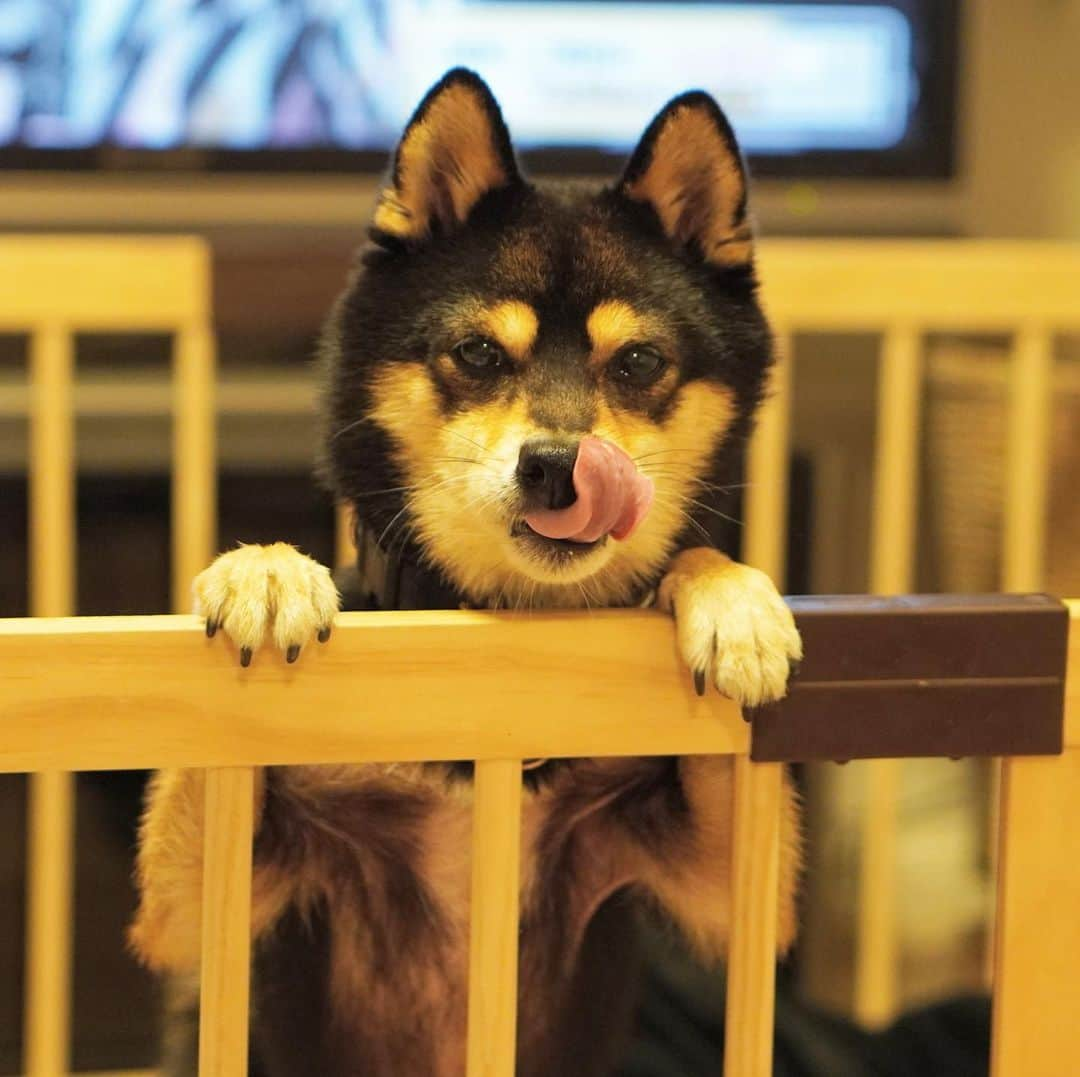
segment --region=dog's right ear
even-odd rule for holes
[[[428,93],[409,122],[396,154],[389,185],[382,191],[374,214],[372,237],[416,246],[437,233],[444,234],[464,224],[474,207],[489,192],[521,182],[507,130],[498,105],[488,86],[474,73],[460,67],[447,73]]]

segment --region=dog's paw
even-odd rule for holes
[[[700,548],[679,553],[660,586],[657,603],[675,616],[679,650],[692,672],[698,694],[703,694],[710,679],[721,693],[749,709],[784,697],[791,669],[802,657],[801,641],[791,613],[767,574],[732,561],[715,550]]]
[[[315,636],[323,643],[328,639],[340,599],[328,569],[284,542],[266,546],[246,545],[221,555],[195,579],[194,586],[196,612],[205,617],[207,635],[212,637],[220,627],[239,648],[241,664],[247,666],[269,632],[278,648],[284,651],[289,662],[295,661],[304,646]]]

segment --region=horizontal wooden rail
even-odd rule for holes
[[[516,614],[452,611],[341,615],[331,644],[310,647],[294,666],[267,649],[245,670],[227,640],[208,640],[194,616],[0,620],[0,771],[83,770],[186,766],[240,766],[318,762],[477,759],[656,754],[744,753],[750,749],[750,730],[735,705],[710,692],[699,700],[678,657],[669,619],[654,611]],[[913,598],[891,599],[792,599],[807,642],[807,661],[787,703],[761,719],[763,729],[789,706],[823,726],[812,701],[819,690],[833,695],[835,734],[827,746],[837,759],[866,753],[866,730],[844,720],[845,705],[875,700],[890,743],[902,754],[895,723],[912,718],[911,698],[929,701],[956,688],[928,640],[965,637],[962,609],[978,609],[980,600]],[[883,639],[908,657],[895,670],[920,688],[900,693],[895,719],[882,702],[897,682],[881,681],[873,647],[866,647],[868,616]],[[1067,742],[1080,745],[1077,673],[1080,605],[1073,604]],[[972,721],[970,746],[958,734],[955,714],[941,724],[941,754],[979,752],[980,722]],[[1065,615],[1050,601],[1031,596],[1032,620],[1049,617],[1064,631]],[[1003,677],[1024,680],[1018,633],[1012,667],[999,670]],[[1060,744],[1060,673],[1064,655],[1059,654],[1056,722]],[[980,648],[961,643],[959,652],[977,657]],[[1022,752],[1027,730],[1019,731],[1016,750]],[[1025,679],[1044,684],[1054,679],[1047,675]],[[920,751],[935,731],[925,728]]]
[[[228,641],[205,638],[201,622],[192,615],[0,621],[0,771],[113,769],[185,766],[233,766],[323,762],[476,759],[685,753],[745,753],[750,737],[737,707],[713,692],[700,699],[679,660],[669,619],[653,611],[523,615],[453,611],[340,615],[330,644],[310,646],[294,666],[266,649],[244,670]]]
[[[1076,301],[1076,281],[1080,266],[1080,245],[1003,240],[946,241],[900,239],[864,241],[858,240],[780,239],[762,243],[759,261],[764,295],[770,314],[795,331],[879,332],[884,326],[905,321],[927,332],[947,330],[1012,332],[1035,316],[1060,333],[1080,329],[1080,306]]]
[[[0,330],[18,333],[59,317],[75,330],[89,332],[172,331],[178,324],[208,319],[210,307],[210,249],[202,239],[186,236],[96,236],[74,235],[32,236],[0,235]]]

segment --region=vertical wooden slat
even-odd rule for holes
[[[778,906],[779,835],[782,785],[781,764],[755,764],[742,754],[735,758],[734,834],[731,906],[732,929],[728,962],[725,1025],[724,1077],[771,1077],[774,1030],[776,942]]]
[[[1002,583],[1005,591],[1038,591],[1043,587],[1045,554],[1053,363],[1052,336],[1046,328],[1038,325],[1027,325],[1018,332],[1009,381],[1009,414],[1004,509]]]
[[[30,375],[31,422],[30,433],[30,529],[31,557],[30,605],[33,616],[64,616],[73,613],[75,602],[75,517],[73,389],[74,365],[74,340],[66,326],[52,324],[39,329],[31,338]]]
[[[357,552],[355,544],[354,518],[352,511],[347,505],[338,504],[335,510],[335,564],[339,567],[355,566],[357,560]]]
[[[172,607],[175,612],[189,612],[192,605],[191,589],[194,578],[211,561],[216,543],[216,525],[215,350],[213,336],[209,326],[201,322],[189,324],[180,330],[175,341],[173,383],[172,578]]]
[[[27,1077],[59,1077],[69,1070],[74,832],[74,780],[72,774],[53,772],[30,776],[28,851],[28,916],[24,1046]],[[75,612],[75,479],[73,407],[74,341],[67,327],[51,323],[34,333],[31,340],[30,381],[31,394],[30,481],[31,613],[36,616],[63,616]]]
[[[521,830],[522,768],[519,760],[495,760],[476,763],[474,785],[467,1077],[513,1077],[515,1070]]]
[[[64,772],[44,772],[30,777],[28,853],[29,857],[26,989],[24,1025],[24,1066],[27,1077],[63,1077],[69,1072],[72,939],[72,905],[74,853],[74,775]]]
[[[1006,469],[1003,497],[1001,588],[1007,592],[1036,592],[1044,588],[1046,535],[1050,461],[1050,432],[1052,417],[1053,337],[1047,327],[1028,323],[1017,332],[1008,380],[1008,423]],[[990,761],[990,807],[987,824],[991,875],[997,873],[1002,775],[1000,759]],[[984,975],[988,986],[992,986],[995,966],[994,943],[996,932],[988,932]],[[992,907],[988,914],[991,920],[996,914]]]
[[[206,773],[199,1068],[200,1077],[247,1077],[250,952],[251,948],[251,893],[254,799],[254,770],[249,767],[207,769]]]
[[[993,1014],[992,1077],[1029,1077],[1069,1073],[1080,1056],[1080,917],[1080,859],[1069,836],[1080,813],[1080,751],[1070,750],[1060,757],[1007,758],[1003,763],[1001,834],[995,952],[996,963]]]
[[[776,764],[753,764],[746,756],[735,758],[734,851],[731,903],[732,931],[727,973],[724,1077],[768,1077],[772,1072],[780,818],[782,767]],[[743,561],[768,573],[779,588],[784,586],[787,551],[788,476],[793,340],[791,333],[779,331],[776,336],[776,363],[771,373],[770,394],[761,411],[749,451],[744,517]]]
[[[915,523],[918,487],[917,481],[919,462],[917,451],[922,381],[921,337],[914,327],[905,324],[890,327],[885,334],[878,381],[877,414],[871,540],[871,589],[878,594],[899,594],[909,590],[913,582]]]
[[[871,537],[871,590],[877,594],[901,594],[913,589],[918,463],[917,451],[922,379],[921,338],[914,326],[899,323],[886,329],[878,380],[877,419]],[[896,814],[900,761],[880,760],[867,763],[866,804],[862,831],[854,1006],[857,1019],[871,1028],[888,1022],[896,1012],[897,997],[898,942],[896,908]]]
[[[760,412],[756,430],[751,442],[747,468],[747,487],[745,499],[743,561],[769,574],[778,587],[784,587],[787,548],[788,470],[793,341],[790,333],[778,332],[776,336],[776,361],[771,374],[770,395]]]

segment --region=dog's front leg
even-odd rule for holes
[[[712,549],[698,548],[682,552],[674,560],[659,589],[658,605],[674,615],[679,649],[693,675],[697,691],[703,695],[709,683],[740,704],[751,708],[784,696],[791,666],[801,658],[801,642],[790,611],[766,574],[740,564]],[[673,762],[667,783],[656,784],[641,802],[623,813],[624,834],[630,839],[639,882],[655,895],[703,956],[718,957],[725,953],[730,924],[729,894],[732,852],[733,762],[730,757],[686,757]],[[793,789],[785,774],[781,826],[779,947],[786,950],[795,935],[795,888],[800,860],[797,804]]]
[[[712,548],[696,548],[682,551],[674,559],[658,590],[658,606],[674,616],[679,650],[693,674],[698,693],[703,695],[710,680],[722,694],[747,707],[755,707],[784,697],[791,668],[803,656],[801,643],[792,614],[767,574],[734,561]]]
[[[198,968],[200,950],[204,801],[204,770],[173,770],[156,773],[150,785],[140,835],[136,869],[141,902],[130,934],[133,946],[148,966],[186,974]],[[338,605],[338,596],[327,569],[290,546],[280,543],[269,546],[243,546],[220,556],[194,581],[196,610],[205,617],[208,636],[220,631],[238,647],[241,664],[247,666],[266,638],[271,638],[292,662],[311,639],[327,639]],[[253,935],[268,929],[291,898],[290,875],[257,863],[253,879]],[[264,787],[263,772],[256,770],[256,827],[260,818]]]

